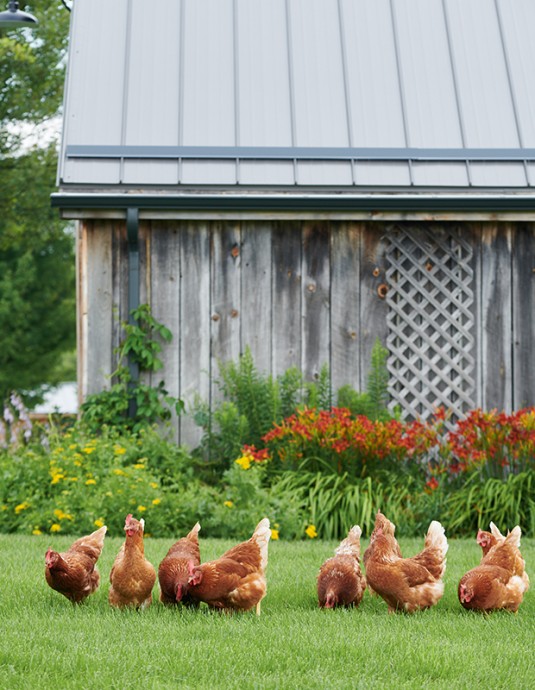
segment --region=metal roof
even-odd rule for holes
[[[59,174],[60,193],[96,191],[182,193],[207,190],[242,194],[244,190],[286,193],[377,193],[425,190],[474,192],[508,189],[531,193],[535,182],[535,43],[532,38],[535,21],[534,0],[250,0],[114,0],[111,13],[109,0],[76,0],[73,7]]]

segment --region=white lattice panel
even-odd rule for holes
[[[474,405],[474,339],[473,292],[472,247],[463,237],[460,228],[434,228],[430,230],[422,228],[394,227],[387,233],[386,266],[386,281],[390,288],[387,295],[388,311],[389,389],[392,407],[400,406],[405,417],[426,419],[438,405],[452,410],[452,423]]]

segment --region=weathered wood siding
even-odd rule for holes
[[[155,375],[155,383],[164,378],[168,391],[184,399],[189,407],[196,396],[214,402],[220,394],[214,383],[218,360],[236,360],[248,345],[259,369],[277,375],[296,365],[312,380],[326,363],[330,368],[333,391],[346,383],[364,390],[375,338],[388,342],[389,285],[386,277],[389,237],[408,228],[432,253],[433,237],[440,238],[449,225],[313,221],[278,222],[259,221],[153,221],[140,224],[141,260],[141,301],[150,303],[155,317],[170,328],[174,337],[163,353],[165,369]],[[470,244],[470,311],[473,316],[469,354],[474,360],[472,404],[509,410],[535,403],[535,223],[456,223],[465,242]],[[127,250],[125,225],[117,221],[86,221],[78,227],[80,387],[83,396],[109,385],[108,377],[116,363],[112,352],[121,339],[120,321],[127,318]],[[175,422],[177,440],[194,446],[201,434],[188,414]],[[426,391],[427,381],[414,370],[414,390]],[[434,358],[432,370],[444,366]],[[453,276],[451,289],[458,295]]]

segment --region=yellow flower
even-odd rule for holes
[[[82,466],[82,462],[79,460],[74,460],[74,465],[79,467]]]
[[[157,498],[152,501],[153,506],[154,505],[159,505],[161,503],[161,499],[159,498]]]
[[[71,514],[66,513],[61,509],[55,509],[54,512],[55,517],[59,520],[63,520],[67,519],[69,520],[73,520],[73,518]]]
[[[64,474],[60,472],[56,472],[52,474],[52,477],[51,484],[56,485],[61,479],[65,478],[65,474]]]
[[[309,525],[305,531],[308,537],[312,539],[317,537],[318,536],[315,525]]]
[[[224,502],[224,506],[229,507],[227,508],[232,508],[234,504],[233,505],[233,501],[229,500],[228,500]]]
[[[142,463],[138,463],[133,465],[133,467],[136,469],[145,469],[145,465]]]
[[[22,503],[17,505],[14,510],[15,514],[17,514],[17,515],[24,510],[26,510],[30,505],[30,503],[25,501],[25,502]]]
[[[247,470],[249,469],[251,465],[251,461],[250,456],[246,455],[245,455],[235,460],[235,463],[239,465],[243,470]]]
[[[39,529],[34,529],[32,532],[33,535],[41,535],[42,533],[43,532]]]
[[[92,454],[90,453],[94,452],[95,449],[96,448],[87,446],[83,448],[83,452],[87,454]]]
[[[127,476],[126,472],[123,470],[119,468],[117,468],[113,470],[114,474],[118,476]]]
[[[147,510],[146,506],[140,505],[138,505],[137,510],[139,512],[143,512]]]
[[[149,486],[154,489],[158,488],[158,484],[155,482],[150,482]]]
[[[70,444],[68,448],[70,449],[68,450],[74,450],[78,447],[77,444]]]
[[[61,531],[61,525],[57,523],[55,523],[51,525],[50,530],[52,532],[57,532]]]
[[[279,530],[275,529],[271,529],[271,539],[274,540],[278,540],[279,538]]]
[[[122,455],[126,453],[126,449],[120,446],[115,446],[114,449],[114,454],[117,455]]]
[[[99,518],[94,521],[94,525],[98,528],[99,528],[103,527],[105,523],[104,522],[102,518]]]
[[[84,483],[87,485],[92,485],[96,484],[96,480],[94,479],[89,479]]]

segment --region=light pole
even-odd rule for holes
[[[9,0],[8,10],[0,13],[0,28],[8,29],[25,27],[32,28],[36,26],[38,22],[34,16],[28,13],[18,10],[19,4],[16,0]]]

